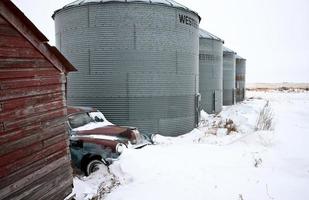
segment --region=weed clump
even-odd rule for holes
[[[267,101],[267,102],[261,111],[259,115],[259,116],[256,127],[255,128],[256,131],[263,130],[273,130],[273,114],[269,101]]]

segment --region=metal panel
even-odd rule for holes
[[[199,85],[201,96],[201,104],[202,108],[208,113],[216,113],[222,110],[222,77],[223,62],[222,45],[223,45],[222,41],[211,39],[203,38],[199,38],[199,53],[200,51],[199,58]]]
[[[235,74],[236,76],[235,67],[236,63],[235,58],[235,54],[234,52],[230,52],[224,51],[223,54],[223,105],[231,105],[235,104]]]
[[[236,101],[239,102],[244,100],[245,96],[245,85],[246,67],[246,60],[242,58],[238,57],[236,59]]]
[[[199,23],[199,17],[193,12],[169,6],[155,4],[110,2],[106,3],[90,4],[66,8],[55,13],[56,35],[57,46],[80,71],[69,75],[68,84],[68,104],[96,107],[102,111],[110,121],[117,124],[135,126],[147,134],[156,133],[175,136],[185,133],[193,129],[197,123],[195,119],[195,97],[198,91],[198,58],[199,52],[198,27],[180,21],[180,16],[185,15]]]

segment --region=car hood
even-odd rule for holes
[[[113,136],[127,139],[129,140],[134,139],[135,136],[134,135],[131,128],[126,127],[122,127],[114,125],[108,125],[108,126],[97,128],[89,130],[75,131],[75,135],[78,136],[88,136],[95,135],[99,137],[108,136]]]

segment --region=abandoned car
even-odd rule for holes
[[[86,107],[68,107],[68,117],[67,119],[70,137],[70,146],[71,158],[74,166],[83,171],[87,175],[97,170],[102,163],[107,166],[117,159],[124,149],[125,148],[140,148],[151,143],[149,138],[147,136],[140,133],[137,128],[120,126],[115,125],[108,121],[102,113],[97,109]]]

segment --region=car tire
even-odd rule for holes
[[[106,166],[104,162],[100,160],[96,159],[89,161],[85,168],[85,172],[86,176],[88,176],[92,173],[99,170],[100,168],[102,169],[103,167],[104,171],[103,174],[109,173],[108,166]]]

